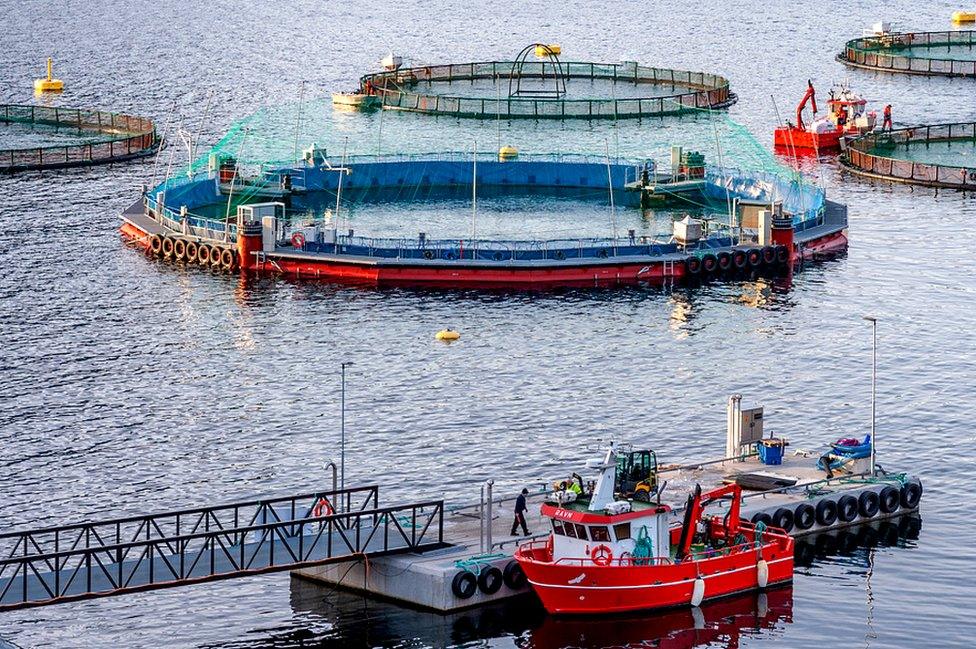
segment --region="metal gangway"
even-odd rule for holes
[[[293,569],[365,557],[426,550],[443,546],[444,501],[419,502],[380,508],[377,486],[365,486],[168,512],[4,533],[0,534],[0,610],[9,610]]]

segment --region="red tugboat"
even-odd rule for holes
[[[551,521],[552,531],[546,540],[522,544],[514,555],[548,612],[558,614],[604,614],[695,605],[704,601],[792,581],[793,572],[793,539],[783,531],[739,520],[740,487],[734,483],[704,494],[698,486],[688,500],[682,524],[670,525],[671,507],[650,502],[648,484],[657,492],[655,472],[649,472],[649,451],[618,455],[612,444],[600,466],[600,476],[589,494],[568,490],[555,492],[542,507],[542,515]],[[704,515],[704,506],[721,499],[732,499],[725,516]]]
[[[796,122],[777,127],[774,132],[774,144],[777,148],[806,151],[840,151],[842,139],[847,136],[857,136],[874,130],[877,117],[876,112],[866,112],[866,100],[853,93],[848,87],[842,86],[831,89],[827,115],[813,120],[809,125],[804,122],[802,112],[809,101],[815,117],[818,112],[815,91],[811,81],[808,81],[808,88],[796,110]]]

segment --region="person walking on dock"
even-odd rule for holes
[[[528,488],[523,488],[519,496],[517,497],[514,512],[514,519],[510,535],[515,536],[517,532],[517,528],[521,526],[524,536],[529,536],[525,516],[525,512],[527,508],[525,496],[528,494]]]
[[[887,104],[884,108],[883,113],[883,122],[882,131],[891,131],[893,126],[891,116],[891,105]]]

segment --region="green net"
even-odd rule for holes
[[[742,171],[758,171],[797,181],[800,176],[763,147],[745,128],[720,111],[692,109],[682,115],[639,120],[579,122],[507,120],[465,120],[400,113],[394,110],[352,112],[338,111],[327,97],[304,102],[265,107],[234,123],[223,138],[192,164],[192,172],[206,171],[211,155],[235,158],[241,165],[259,167],[291,164],[302,157],[302,152],[313,146],[323,149],[335,164],[345,156],[388,155],[423,155],[435,153],[494,153],[503,146],[515,146],[521,155],[569,153],[607,156],[611,159],[651,159],[667,167],[672,145],[703,153],[710,165]]]

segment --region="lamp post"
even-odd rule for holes
[[[871,323],[873,340],[872,343],[872,392],[871,415],[871,426],[870,473],[872,477],[876,474],[876,394],[877,372],[877,318],[870,316],[863,316],[863,319]]]
[[[345,464],[344,460],[345,454],[345,386],[346,368],[353,365],[353,362],[341,362],[341,404],[340,427],[341,434],[340,451],[340,490],[344,490]]]

